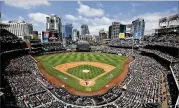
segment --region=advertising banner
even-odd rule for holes
[[[119,33],[119,37],[120,39],[124,39],[125,37],[125,33]]]
[[[42,32],[43,42],[44,43],[48,43],[49,36],[49,32]]]
[[[125,33],[125,38],[128,38],[132,37],[132,34],[128,33]]]
[[[52,42],[56,41],[58,39],[57,36],[58,38],[58,33],[51,32],[49,37],[49,41]]]

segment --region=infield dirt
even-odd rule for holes
[[[68,75],[80,81],[80,85],[85,86],[93,86],[95,84],[95,80],[102,76],[106,74],[115,68],[114,66],[103,63],[97,62],[85,62],[81,61],[83,62],[72,62],[59,65],[54,67],[54,68],[60,72],[64,72],[63,73]],[[85,79],[89,81],[87,82],[92,82],[87,85],[85,83],[86,81],[77,77],[73,75],[68,73],[68,71],[67,73],[68,69],[79,66],[81,65],[89,65],[94,66],[100,68],[104,70],[104,73],[101,74],[92,79]]]

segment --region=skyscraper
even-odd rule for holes
[[[72,38],[73,41],[78,41],[76,40],[80,37],[78,36],[79,34],[78,35],[79,31],[77,29],[73,29]]]
[[[144,36],[144,34],[145,24],[144,19],[139,18],[134,21],[132,21],[132,24],[133,28],[132,26],[133,30],[133,38],[136,39],[142,39],[140,38]]]
[[[48,17],[46,17],[46,31],[50,32],[57,33],[59,39],[62,41],[62,26],[61,19],[56,15],[53,14]]]
[[[72,31],[73,27],[72,24],[68,24],[64,25],[64,35],[66,39],[67,40],[71,40],[72,38]]]
[[[122,24],[120,24],[120,33],[126,33],[126,25]]]
[[[112,31],[112,26],[113,25],[109,26],[108,37],[110,39],[111,39]]]
[[[80,33],[81,32],[77,31],[77,36],[78,40],[80,37]]]
[[[88,27],[88,25],[84,24],[81,26],[81,36],[84,36],[86,34],[90,34]]]
[[[120,24],[122,23],[118,22],[112,22],[112,32],[111,39],[115,39],[119,38],[120,28]]]

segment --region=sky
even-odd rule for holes
[[[99,30],[104,28],[105,31],[108,31],[109,26],[115,21],[118,21],[124,24],[130,24],[135,20],[138,18],[144,18],[146,24],[145,27],[145,34],[149,34],[155,31],[153,30],[157,28],[158,28],[158,20],[163,17],[166,17],[172,15],[177,14],[179,9],[179,5],[178,1],[122,1],[58,1],[36,0],[26,1],[18,0],[8,0],[4,1],[0,1],[0,10],[2,13],[1,15],[3,22],[22,20],[23,20],[29,23],[32,23],[33,25],[34,30],[36,30],[40,32],[45,30],[46,17],[52,14],[56,14],[57,15],[61,18],[62,24],[64,24],[68,23],[72,24],[74,29],[76,29],[80,30],[80,26],[83,24],[87,24],[90,32],[92,34],[99,34]]]

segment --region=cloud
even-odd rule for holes
[[[8,18],[5,14],[1,12],[1,18],[3,19],[7,19]]]
[[[99,30],[103,29],[103,27],[105,31],[108,31],[109,25],[99,25],[97,26],[89,26],[89,30],[91,34],[99,35]]]
[[[34,27],[34,30],[38,30],[39,32],[45,30],[46,28],[45,24],[46,22],[46,17],[50,16],[48,15],[43,13],[37,12],[39,13],[31,13],[27,16],[30,18],[30,23],[32,23]]]
[[[21,21],[25,19],[21,16],[19,16],[18,19],[19,20]]]
[[[43,13],[37,12],[39,13],[30,13],[28,16],[29,18],[36,22],[40,23],[44,23],[45,25],[46,21],[46,17],[50,16],[48,15]]]
[[[132,6],[132,10],[130,11],[134,12],[137,10],[135,8],[141,4],[137,3],[132,2],[132,3],[129,4]]]
[[[79,19],[72,15],[67,14],[69,15],[65,15],[65,18],[69,20],[76,21],[74,20],[78,20]]]
[[[5,2],[4,0],[5,4],[11,6],[25,9],[29,9],[37,6],[41,6],[44,5],[48,6],[51,4],[46,0],[5,0]]]
[[[100,2],[101,3],[97,3],[97,6],[102,8],[103,6],[104,5]]]
[[[79,6],[80,6],[77,10],[79,15],[82,15],[86,17],[100,17],[104,15],[104,10],[100,9],[99,7],[99,9],[88,7],[90,6],[85,5],[80,2],[78,2]]]
[[[133,2],[129,4],[133,6],[131,7],[136,7],[140,5],[141,4],[137,3],[136,3]]]
[[[68,20],[72,21],[76,21],[89,24],[92,25],[108,24],[111,24],[112,23],[111,19],[107,18],[109,17],[103,17],[105,16],[102,17],[88,18],[81,16],[75,16],[68,14],[69,15],[65,15],[65,18]]]

